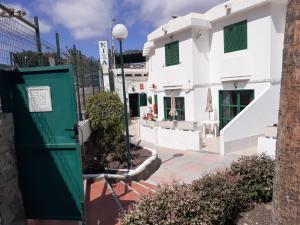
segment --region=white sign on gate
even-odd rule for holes
[[[46,86],[42,86],[38,87],[28,87],[27,89],[29,105],[29,111],[32,112],[51,112],[52,110],[52,105],[51,96],[50,87]]]
[[[99,47],[100,63],[101,64],[103,71],[103,73],[106,74],[108,73],[109,64],[108,51],[108,45],[107,41],[99,41]]]

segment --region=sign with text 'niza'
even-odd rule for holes
[[[109,64],[108,51],[108,46],[107,41],[99,41],[99,47],[100,63],[101,64],[103,71],[103,73],[106,74],[108,73]]]

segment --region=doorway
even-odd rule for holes
[[[129,94],[129,105],[130,113],[130,117],[139,117],[139,94],[137,93],[132,93],[134,94]]]
[[[219,93],[219,103],[220,123],[220,129],[224,128],[227,124],[245,108],[254,98],[254,90],[220,90]]]

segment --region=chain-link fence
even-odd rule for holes
[[[80,50],[77,50],[75,46],[73,48],[69,50],[70,58],[70,63],[73,64],[76,81],[77,97],[79,94],[80,98],[77,98],[78,102],[78,105],[80,105],[79,112],[84,118],[84,110],[86,103],[87,99],[91,96],[93,96],[96,92],[100,90],[99,71],[99,62],[95,59],[91,57],[87,57],[86,55],[82,54]]]
[[[89,58],[74,47],[66,50],[61,49],[59,45],[59,34],[56,34],[56,46],[44,40],[40,36],[38,22],[38,18],[24,18],[25,13],[20,10],[11,8],[8,4],[13,4],[12,0],[5,0],[0,3],[0,69],[13,69],[26,67],[49,66],[68,64],[72,64],[74,69],[75,85],[77,93],[78,108],[80,115],[82,115],[85,107],[87,98],[100,90],[99,77],[99,64],[97,60],[93,58]]]
[[[56,64],[67,63],[68,59],[68,54],[66,51],[59,49],[60,55],[57,54],[59,46],[55,46],[40,38],[38,23],[38,19],[37,18],[33,24],[29,19],[23,19],[24,12],[20,10],[14,9],[0,3],[0,63],[2,66],[16,68],[25,67],[46,66]]]

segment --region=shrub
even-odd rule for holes
[[[114,93],[110,92],[104,92],[102,91],[97,93],[93,96],[88,99],[86,106],[86,112],[87,118],[89,118],[91,122],[91,126],[93,131],[101,135],[105,134],[106,135],[110,134],[114,135],[122,133],[124,129],[124,116],[123,105],[118,95]]]
[[[206,175],[201,179],[196,181],[191,185],[181,185],[177,183],[163,187],[156,196],[148,196],[144,198],[139,202],[122,217],[122,225],[134,225],[146,224],[169,225],[173,224],[188,225],[232,225],[236,220],[240,212],[246,207],[242,200],[240,191],[238,190],[237,181],[238,178],[233,176],[226,172],[218,172],[220,173]]]
[[[126,154],[124,150],[125,145],[123,132],[124,130],[124,118],[123,105],[118,95],[110,92],[98,92],[87,100],[86,111],[87,116],[90,120],[93,133],[90,138],[89,142],[83,152],[82,159],[83,157],[83,168],[85,173],[98,173],[106,167],[110,161],[117,160],[123,163],[126,159]]]
[[[231,168],[226,171],[208,174],[195,181],[190,185],[174,183],[171,185],[162,187],[156,195],[147,196],[143,198],[130,209],[121,219],[123,225],[140,225],[144,224],[155,225],[227,225],[231,225],[235,224],[239,217],[240,213],[248,209],[253,201],[259,202],[263,200],[266,201],[270,200],[272,189],[272,182],[274,171],[274,161],[265,155],[242,158],[232,164]]]
[[[264,154],[256,156],[243,157],[238,160],[232,164],[230,172],[232,175],[236,175],[240,176],[239,187],[243,193],[243,197],[247,200],[251,202],[253,201],[258,203],[263,202],[268,202],[272,200],[273,188],[273,180],[275,173],[275,164],[274,160]]]

